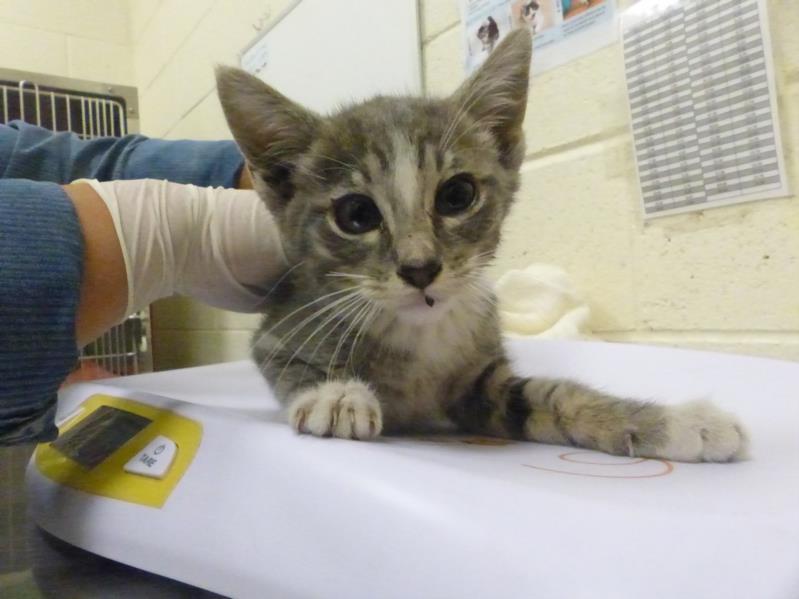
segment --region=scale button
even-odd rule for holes
[[[164,477],[173,461],[177,451],[177,447],[175,443],[166,437],[159,435],[154,439],[144,448],[139,452],[123,467],[126,472],[160,479]]]

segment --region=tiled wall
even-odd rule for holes
[[[92,0],[70,1],[42,0],[1,0],[0,5],[0,67],[126,85],[134,85],[133,54],[130,35],[128,4],[126,0]]]
[[[533,262],[550,262],[569,270],[593,307],[595,330],[607,339],[669,344],[799,359],[799,205],[795,197],[660,219],[644,225],[638,215],[636,184],[627,116],[620,45],[616,44],[534,79],[526,124],[528,151],[518,203],[510,221],[495,272]],[[140,89],[142,129],[151,135],[213,139],[229,136],[213,92],[212,65],[219,62],[235,63],[237,53],[255,34],[254,27],[277,15],[287,1],[221,0],[130,0],[136,82]],[[160,368],[243,358],[255,319],[204,308],[185,300],[173,300],[157,305],[156,351]],[[788,170],[794,190],[799,186],[799,36],[799,1],[769,0],[780,109]],[[447,94],[462,79],[460,30],[455,0],[422,0],[425,87],[431,94]]]

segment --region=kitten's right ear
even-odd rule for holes
[[[289,200],[293,194],[291,176],[294,160],[310,146],[320,124],[320,117],[287,98],[259,79],[240,69],[220,66],[216,70],[217,91],[228,125],[256,177],[260,177],[274,195],[274,208],[278,208]]]
[[[515,169],[520,166],[524,153],[524,140],[523,123],[526,109],[532,51],[532,34],[526,26],[509,32],[478,69],[453,95],[452,102],[459,109],[464,108],[474,116],[477,121],[487,124],[497,141],[501,159],[506,167]]]

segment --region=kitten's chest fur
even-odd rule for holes
[[[446,416],[448,406],[462,396],[472,384],[470,376],[495,350],[496,336],[494,332],[496,317],[492,309],[477,310],[472,307],[457,307],[439,321],[425,325],[413,325],[394,323],[385,328],[378,327],[370,338],[371,352],[359,356],[363,361],[365,377],[377,391],[387,416],[386,420],[399,430],[407,427],[417,429],[420,423],[427,423],[431,426],[443,426],[449,422]]]

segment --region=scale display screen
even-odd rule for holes
[[[106,405],[102,405],[51,444],[53,448],[86,468],[91,469],[101,463],[153,421],[146,417]]]

